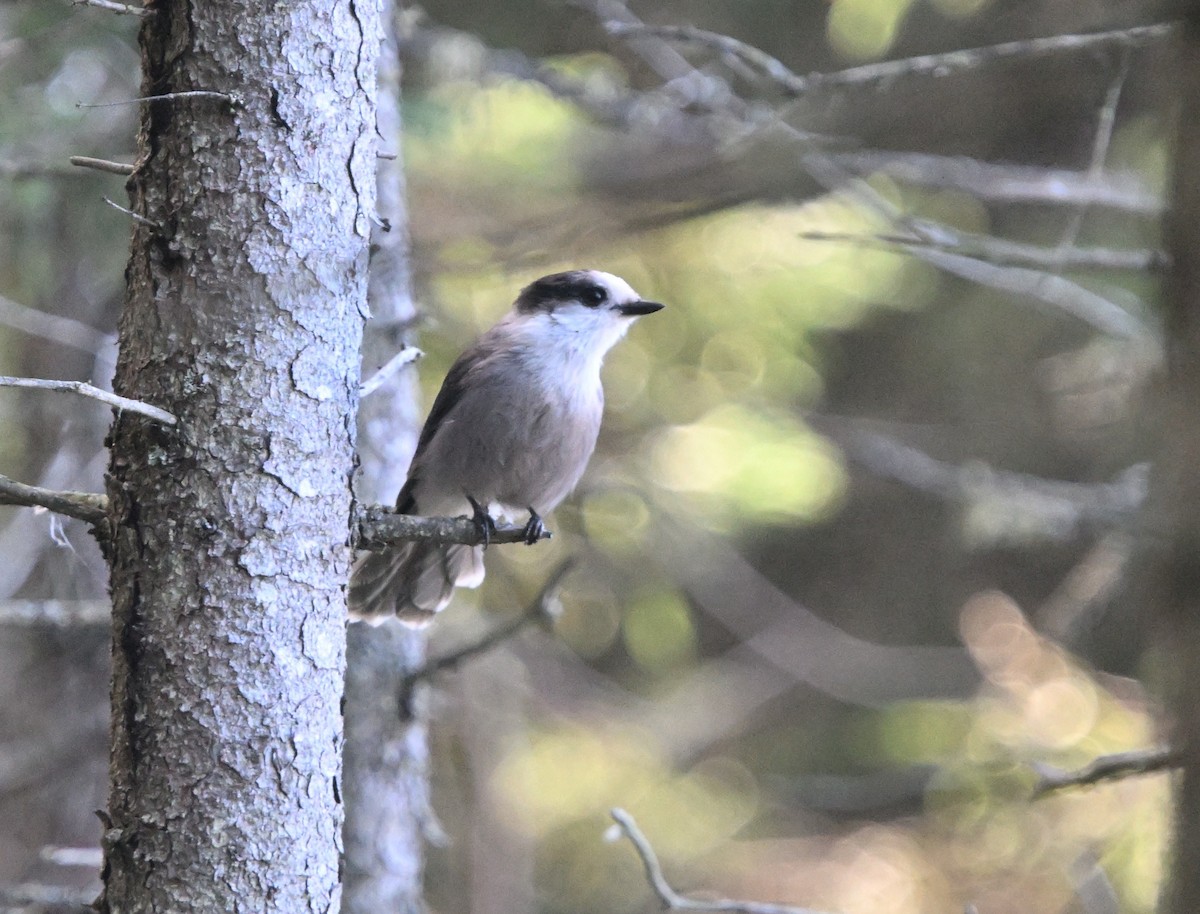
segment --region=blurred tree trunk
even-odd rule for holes
[[[1194,914],[1200,910],[1200,8],[1192,3],[1180,11],[1185,14],[1176,43],[1179,101],[1171,208],[1166,227],[1167,244],[1173,266],[1167,285],[1166,306],[1167,369],[1162,449],[1148,519],[1156,535],[1150,540],[1154,595],[1160,614],[1160,640],[1168,661],[1175,743],[1183,752],[1183,769],[1175,809],[1174,859],[1163,909],[1166,914]]]
[[[425,661],[426,635],[392,622],[376,627],[357,623],[348,629],[345,774],[346,794],[346,884],[343,910],[346,914],[413,913],[423,911],[423,838],[429,818],[429,774],[427,732],[420,701],[412,708],[398,707],[403,676]],[[378,172],[378,209],[389,230],[377,231],[368,293],[372,316],[364,338],[363,375],[370,376],[407,345],[415,314],[411,285],[409,234],[401,143],[403,131],[400,104],[400,61],[392,2],[383,0],[386,39],[380,56],[378,126],[384,150],[397,158],[380,160]],[[415,371],[409,366],[364,399],[360,413],[358,498],[366,502],[392,503],[404,481],[419,429],[418,388]]]
[[[315,0],[286,4],[191,0],[153,5],[140,33],[144,96],[197,91],[231,96],[193,95],[142,104],[138,166],[129,184],[135,217],[114,389],[172,411],[180,422],[171,428],[128,413],[118,417],[111,433],[109,557],[114,608],[111,779],[101,911],[328,912],[339,904],[340,768],[348,525],[368,234],[375,196],[375,65],[379,36],[375,5]]]

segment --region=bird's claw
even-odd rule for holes
[[[485,551],[488,548],[492,534],[496,532],[495,522],[484,506],[473,497],[468,494],[467,498],[473,509],[472,519]]]
[[[528,545],[534,545],[544,536],[549,536],[542,519],[538,513],[531,507],[528,507],[530,517],[523,529],[524,537],[524,542]]]

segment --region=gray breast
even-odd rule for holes
[[[483,502],[496,502],[521,509],[532,507],[540,513],[550,512],[575,486],[583,472],[596,442],[603,405],[598,376],[594,385],[544,384],[506,361],[491,365],[484,376],[477,378],[446,417],[413,470],[423,480],[417,495],[423,511],[433,506],[428,503],[469,494]]]

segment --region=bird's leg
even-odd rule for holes
[[[474,497],[467,495],[468,500],[473,510],[472,520],[482,541],[483,547],[485,551],[490,543],[490,536],[496,532],[495,522],[484,506],[479,503]]]
[[[531,507],[528,508],[530,516],[528,521],[524,527],[524,540],[527,545],[535,545],[544,535],[548,535],[542,519],[538,513]]]

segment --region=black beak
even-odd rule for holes
[[[640,300],[633,302],[624,304],[617,306],[616,310],[623,315],[633,317],[645,315],[653,313],[663,309],[666,306],[657,302]]]

